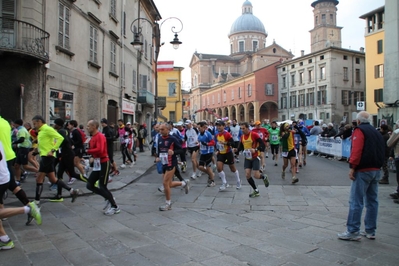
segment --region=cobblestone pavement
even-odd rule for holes
[[[122,170],[120,175],[109,185],[122,212],[113,216],[105,216],[102,210],[104,203],[102,198],[87,191],[84,183],[77,181],[73,186],[81,189],[84,194],[73,204],[66,197],[63,203],[51,203],[43,198],[42,205],[43,225],[37,226],[34,222],[29,226],[25,226],[25,216],[13,217],[3,222],[6,231],[16,244],[14,249],[0,252],[0,265],[36,265],[41,266],[86,265],[213,265],[396,265],[399,260],[399,205],[392,202],[388,195],[394,190],[394,174],[391,172],[391,185],[380,186],[380,208],[376,241],[364,238],[358,242],[349,242],[336,239],[336,234],[345,231],[350,183],[347,177],[348,168],[345,162],[330,161],[322,158],[309,157],[307,167],[299,171],[299,184],[291,185],[288,178],[284,181],[280,179],[281,169],[271,167],[267,170],[271,185],[267,189],[257,180],[260,190],[260,197],[249,199],[250,188],[245,180],[240,191],[233,186],[222,192],[218,192],[218,186],[211,188],[206,187],[206,176],[201,177],[191,182],[191,189],[187,195],[179,187],[172,191],[172,211],[161,212],[157,209],[164,201],[164,195],[156,190],[162,181],[154,168],[153,159],[147,153],[140,153],[136,166]],[[34,179],[30,176],[22,186],[31,199],[34,195]],[[12,195],[5,202],[6,206],[20,206],[20,202]],[[227,179],[234,185],[232,174],[226,170]],[[44,198],[52,196],[54,192],[47,190],[43,193]],[[242,173],[242,163],[237,166]],[[186,178],[192,174],[188,170]]]

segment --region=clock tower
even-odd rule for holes
[[[317,0],[310,5],[315,9],[313,10],[314,16],[314,28],[310,30],[311,36],[311,53],[321,50],[327,47],[336,47],[341,48],[342,43],[341,38],[341,31],[342,27],[338,27],[336,24],[337,20],[337,6],[340,2],[337,0]]]

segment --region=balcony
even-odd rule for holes
[[[49,39],[50,35],[46,32],[39,28],[29,23],[25,22],[19,20],[0,17],[0,52],[6,52],[17,53],[30,56],[39,60],[43,61],[45,63],[49,62]]]
[[[137,100],[137,102],[148,106],[153,106],[155,102],[154,94],[153,94],[146,90],[138,90],[139,94]]]
[[[158,97],[158,107],[162,109],[164,109],[166,106],[166,97]]]

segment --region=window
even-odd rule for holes
[[[59,26],[58,33],[58,45],[64,48],[69,50],[70,48],[69,29],[69,25],[70,9],[65,6],[61,3],[59,3],[59,23],[58,28]]]
[[[302,66],[303,66],[303,62],[300,62],[299,65]]]
[[[110,71],[111,72],[116,74],[117,73],[116,68],[116,43],[112,42],[111,42],[111,57],[110,64],[111,62]]]
[[[383,102],[383,89],[377,89],[375,90],[374,91],[374,102]]]
[[[232,55],[233,51],[233,44],[231,44],[230,47],[230,52]]]
[[[329,119],[330,117],[330,113],[326,113],[326,119]]]
[[[286,109],[287,107],[287,93],[283,93],[281,97],[281,109]]]
[[[176,92],[176,83],[174,82],[169,82],[168,85],[168,96],[175,96]]]
[[[309,106],[313,106],[314,104],[314,93],[313,91],[308,93],[307,92],[306,105]]]
[[[348,58],[347,54],[346,56],[345,54],[343,57],[343,60],[347,60]]]
[[[356,82],[361,82],[360,73],[360,69],[356,69],[355,72],[355,78]]]
[[[312,120],[313,118],[313,113],[309,113],[307,117],[308,117],[308,119]]]
[[[325,72],[325,67],[323,66],[324,67],[320,67],[320,79],[326,79]]]
[[[317,90],[317,103],[318,105],[322,105],[327,103],[327,93],[325,89],[326,89],[326,86],[322,86],[318,92]]]
[[[248,88],[247,91],[248,89],[247,94],[248,96],[252,96],[252,88],[251,84],[248,84]]]
[[[169,111],[169,120],[172,121],[176,121],[176,115],[175,111]]]
[[[110,15],[114,17],[115,19],[116,17],[116,0],[111,0],[110,3]]]
[[[283,73],[286,69],[284,66],[282,69]]]
[[[360,64],[360,58],[355,57],[357,58],[355,58],[355,63],[358,64]]]
[[[348,67],[344,67],[343,70],[343,79],[344,81],[348,81],[349,80],[348,75]]]
[[[265,95],[271,96],[269,95],[274,95],[274,84],[268,83],[266,84],[265,85]]]
[[[377,43],[377,53],[379,54],[383,53],[383,40],[378,40]]]
[[[286,77],[284,77],[286,76],[282,77],[282,88],[286,88]]]
[[[146,59],[148,56],[148,44],[147,40],[144,40],[144,55]]]
[[[305,106],[305,95],[304,90],[303,92],[299,94],[299,106],[302,107],[300,106]]]
[[[334,24],[333,14],[330,14],[330,24]]]
[[[354,92],[354,99],[353,104],[356,105],[358,101],[363,101],[365,100],[364,96],[364,92]],[[381,90],[381,97],[382,95],[382,88]]]
[[[232,89],[231,92],[231,99],[234,100],[234,89]],[[225,100],[224,100],[225,102],[227,101]]]
[[[133,70],[132,83],[133,91],[136,91],[137,87],[137,74],[136,70]]]
[[[313,70],[308,70],[308,76],[309,82],[313,82],[313,78],[314,80],[313,75]]]
[[[299,80],[300,78],[299,82],[300,84],[304,84],[304,74],[305,73],[301,72],[299,74]]]
[[[324,60],[324,55],[322,55],[321,57],[320,55],[320,60]]]
[[[312,63],[312,59],[310,59],[309,58],[308,63]]]
[[[282,115],[282,121],[285,121],[286,119],[286,115]]]
[[[241,89],[239,86],[238,91],[238,97],[240,100],[242,96],[241,95]]]
[[[252,45],[253,43],[253,50],[255,53],[258,49],[258,41],[253,41]]]
[[[350,105],[351,103],[351,95],[352,95],[351,91],[344,90],[342,91],[341,92],[341,103],[344,105]]]
[[[139,88],[143,90],[147,90],[147,75],[143,75],[141,73],[139,76],[139,81],[140,83],[139,86],[140,84]]]
[[[244,41],[239,41],[239,52],[244,52]]]
[[[322,24],[326,24],[326,15],[324,14],[322,14],[321,20]]]
[[[376,65],[375,68],[375,78],[383,78],[384,76],[384,65]]]
[[[315,19],[315,25],[318,25],[318,16],[316,16]]]
[[[90,45],[89,49],[90,55],[89,61],[93,62],[97,64],[98,63],[97,56],[97,52],[98,32],[97,28],[96,28],[92,25],[90,25]]]
[[[290,101],[290,108],[295,108],[297,107],[297,103],[296,98],[297,97],[296,94],[291,94]]]
[[[291,77],[291,86],[294,86],[295,84],[295,74],[292,74]]]
[[[294,69],[295,68],[295,64],[292,64],[291,67],[291,69]]]
[[[325,113],[324,112],[320,112],[320,119],[324,120],[325,118]]]
[[[123,16],[122,29],[122,33],[125,37],[126,35],[126,12],[123,12]]]

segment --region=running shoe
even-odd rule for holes
[[[56,195],[48,200],[51,202],[62,202],[64,201],[63,197],[59,195]]]
[[[28,226],[32,221],[34,219],[33,216],[28,213],[27,215],[27,219],[26,226]]]
[[[186,184],[183,188],[185,189],[185,194],[188,194],[190,187],[190,183],[189,185],[190,181],[190,180],[187,179],[185,180]]]
[[[105,206],[104,206],[103,210],[107,210],[110,206],[110,202],[107,198],[104,202],[105,202]],[[115,200],[115,197],[112,198]]]
[[[301,168],[302,168],[302,164],[297,165]]]
[[[375,238],[375,233],[367,233],[366,231],[362,231],[361,230],[360,235],[365,237],[371,240],[375,240],[376,236]]]
[[[277,162],[276,164],[275,162],[274,166],[278,166]]]
[[[343,240],[354,241],[359,241],[361,238],[361,236],[359,232],[355,233],[351,233],[347,231],[343,233],[341,233],[337,235],[339,239]]]
[[[292,184],[294,184],[298,182],[300,180],[298,178],[294,176],[293,178],[292,176]]]
[[[162,187],[158,187],[158,191],[162,193],[164,193],[164,186],[160,186]]]
[[[79,194],[79,189],[70,189],[73,190],[69,193],[71,193],[71,199],[72,197],[71,201],[72,203],[75,202],[75,201]]]
[[[57,184],[52,184],[49,189],[51,190],[49,191],[53,191],[58,189],[58,188]]]
[[[269,186],[269,182],[268,177],[266,174],[263,174],[263,180],[266,188],[267,187]]]
[[[172,204],[165,203],[165,205],[160,206],[159,209],[161,211],[165,211],[173,209],[171,207]]]
[[[227,189],[225,188],[229,188],[231,186],[229,184],[225,183],[224,182],[220,188],[219,186],[219,191],[223,191]]]
[[[285,172],[283,171],[281,175],[281,178],[284,179],[285,179]]]
[[[275,160],[276,155],[274,154],[273,153],[272,160]]]
[[[266,154],[266,158],[268,158],[268,151]]]
[[[237,190],[241,189],[241,180],[239,181],[237,181],[236,188]]]
[[[20,186],[20,181],[15,180],[16,185],[19,186]]]
[[[208,179],[208,183],[207,186],[210,187],[214,187],[215,185],[215,184],[214,180]]]
[[[120,172],[117,170],[116,169],[113,173],[114,176],[116,176],[120,175]]]
[[[235,163],[239,163],[240,161],[237,157],[235,160]]]
[[[196,173],[194,173],[191,175],[191,179],[195,180],[197,178]]]
[[[260,195],[259,191],[254,190],[250,195],[249,193],[249,197],[251,198],[258,197]]]
[[[114,208],[116,207],[110,207],[109,209],[104,212],[104,214],[108,216],[116,214],[119,214],[120,212],[120,208],[118,207]]]
[[[68,184],[68,185],[72,185],[76,180],[77,179],[72,177],[69,181]]]
[[[120,166],[122,169],[126,168],[126,165],[125,164],[121,164]]]
[[[399,193],[396,191],[392,193],[391,192],[390,197],[393,199],[399,199]]]
[[[0,240],[0,250],[9,250],[13,248],[14,248],[14,244],[12,240],[10,239],[9,241],[5,242],[4,242]]]
[[[182,166],[181,167],[182,173],[185,173],[186,171],[186,162],[183,162]]]
[[[38,206],[35,202],[29,202],[30,211],[30,215],[35,219],[37,224],[40,225],[42,224],[42,219],[40,211],[40,208]]]

